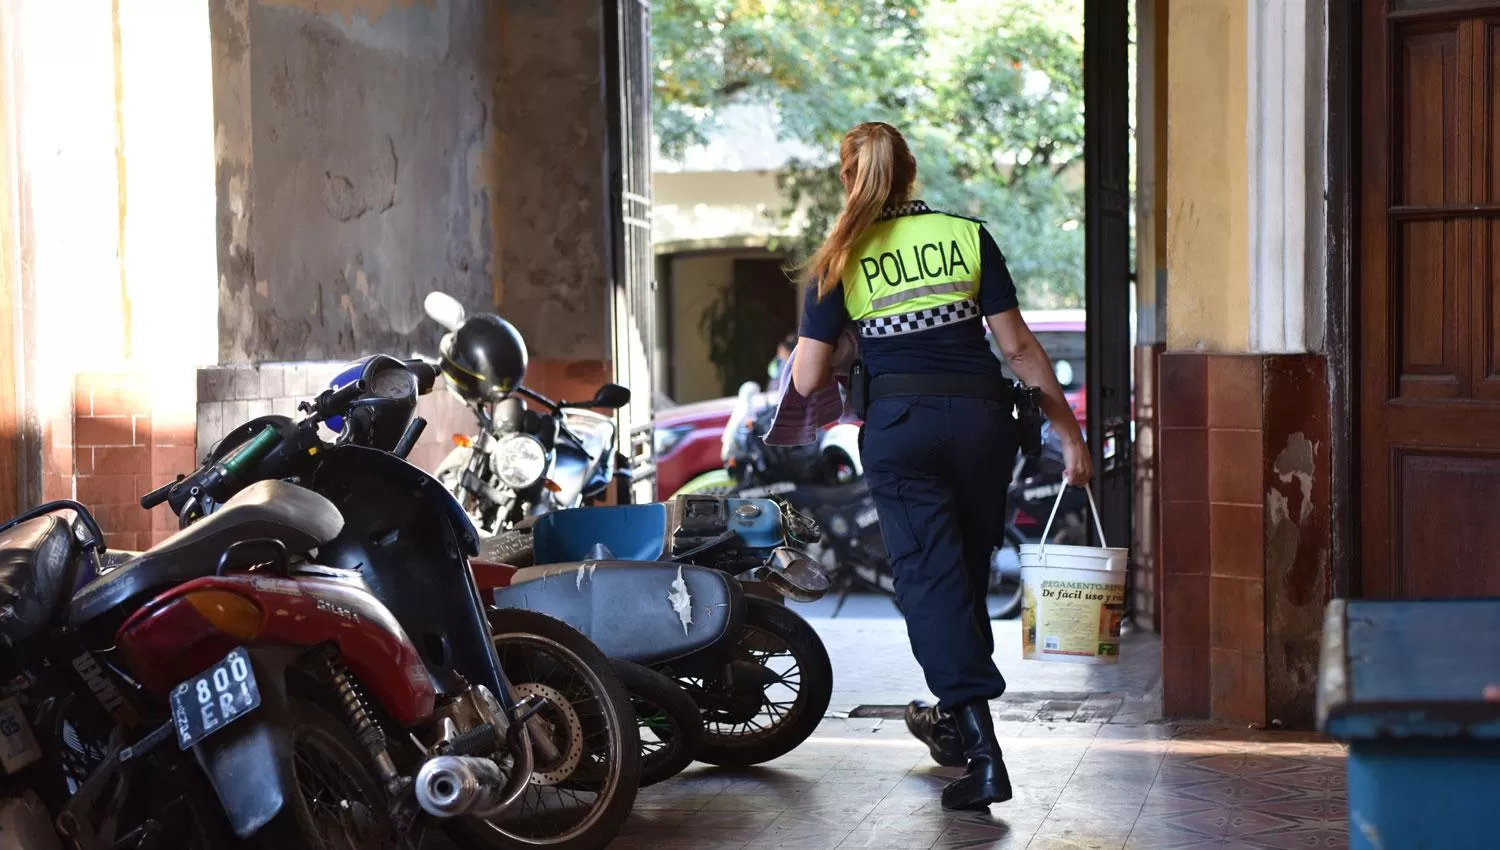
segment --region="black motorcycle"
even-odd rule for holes
[[[473,412],[479,429],[475,435],[455,437],[459,444],[435,470],[435,477],[458,498],[485,537],[510,529],[527,519],[553,510],[599,504],[612,497],[615,504],[630,503],[632,478],[628,460],[620,453],[618,427],[613,419],[594,410],[618,410],[631,402],[628,388],[607,383],[587,402],[556,402],[517,382],[514,386],[497,387],[478,377],[476,365],[509,355],[525,358],[524,341],[514,328],[494,314],[467,315],[457,300],[435,291],[426,298],[426,313],[448,331],[440,344],[445,380],[450,390]],[[527,409],[528,400],[543,409]]]
[[[478,552],[479,538],[466,514],[442,484],[404,460],[426,424],[413,416],[418,396],[431,390],[438,371],[430,364],[378,355],[363,360],[303,409],[306,419],[266,416],[247,422],[223,438],[198,470],[142,498],[143,507],[168,502],[190,534],[217,521],[239,493],[270,485],[308,492],[342,519],[342,529],[316,546],[314,559],[293,558],[271,539],[254,555],[270,566],[263,590],[308,596],[341,586],[347,591],[320,597],[316,612],[346,617],[350,640],[380,616],[376,606],[355,607],[360,598],[375,597],[395,633],[408,638],[419,658],[403,675],[436,696],[428,702],[392,706],[351,661],[331,708],[343,715],[365,758],[344,762],[343,772],[374,769],[378,779],[350,806],[371,810],[363,822],[393,824],[397,836],[431,823],[469,847],[601,848],[617,834],[635,799],[640,767],[639,740],[629,697],[608,660],[584,637],[562,623],[532,612],[488,610],[480,596],[467,559]],[[337,803],[341,792],[309,789],[288,745],[278,745],[277,714],[271,711],[260,726],[269,745],[237,775],[246,795],[267,803],[300,796],[313,808]],[[320,432],[324,425],[339,435],[330,442]],[[288,776],[298,779],[295,789],[282,785]],[[400,695],[399,681],[385,689]],[[364,846],[386,846],[379,837]]]
[[[99,850],[118,847],[177,847],[206,850],[227,845],[234,839],[205,773],[212,774],[215,758],[171,745],[174,727],[167,703],[140,686],[140,673],[117,644],[116,635],[154,593],[180,581],[163,570],[171,563],[212,576],[217,558],[170,540],[146,553],[111,552],[97,523],[85,506],[73,501],[55,501],[36,507],[0,526],[0,695],[0,823],[0,845],[19,848],[56,847],[59,836],[68,846]],[[89,592],[100,574],[128,568],[143,578],[135,593],[104,596]]]

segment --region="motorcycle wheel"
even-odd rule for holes
[[[481,559],[519,568],[534,566],[534,556],[532,536],[530,529],[514,529],[505,531],[481,541]]]
[[[363,752],[344,724],[322,706],[294,695],[290,699],[291,734],[295,759],[296,792],[279,815],[247,841],[252,847],[268,850],[358,850],[362,848],[408,850],[411,846],[388,817],[388,798],[365,763]]]
[[[1019,576],[1019,546],[1025,541],[1008,528],[1003,543],[991,555],[990,585],[987,600],[989,615],[992,620],[1010,620],[1020,616],[1023,604],[1023,586]],[[1012,567],[1010,576],[1005,575],[1006,570],[1002,568],[1003,559],[1013,561],[1005,567]]]
[[[732,671],[734,678],[747,683],[737,690],[719,674],[709,679],[661,670],[679,682],[701,709],[706,734],[697,760],[718,766],[741,767],[769,762],[792,751],[810,736],[822,720],[831,699],[833,676],[827,651],[816,631],[802,617],[778,603],[747,596],[745,625],[736,643],[728,649],[720,667]]]
[[[510,609],[490,612],[496,650],[512,691],[522,696],[543,695],[549,702],[527,726],[533,735],[546,734],[559,754],[550,764],[537,762],[529,785],[517,801],[491,821],[458,818],[451,824],[449,836],[466,847],[493,850],[545,847],[561,850],[602,850],[616,837],[629,815],[637,794],[641,768],[640,740],[629,695],[610,662],[586,637],[562,622],[535,612]]]
[[[622,660],[613,660],[614,669],[628,692],[634,708],[640,737],[642,763],[640,785],[645,788],[676,775],[693,762],[703,743],[704,729],[702,718],[695,702],[674,680],[643,666]]]

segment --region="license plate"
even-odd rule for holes
[[[40,758],[41,750],[16,697],[0,700],[0,763],[1,773],[14,775]]]
[[[236,648],[222,660],[198,675],[179,684],[170,694],[170,705],[180,748],[187,751],[228,724],[259,707],[261,699],[248,654],[244,648]]]
[[[858,527],[862,529],[875,524],[878,520],[878,513],[876,508],[871,507],[858,514],[855,521]]]

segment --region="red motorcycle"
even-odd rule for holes
[[[143,687],[169,701],[171,737],[201,765],[236,836],[266,847],[401,847],[431,825],[468,847],[603,848],[617,833],[635,799],[640,747],[628,697],[606,659],[586,639],[561,623],[529,612],[508,611],[491,622],[466,560],[478,551],[478,535],[460,506],[438,482],[403,459],[426,423],[413,416],[417,396],[431,389],[436,371],[425,363],[378,356],[363,360],[351,381],[303,406],[307,418],[261,417],[233,430],[196,471],[142,498],[143,508],[169,502],[185,529],[148,554],[105,573],[83,590],[84,607],[150,598],[118,629],[118,650]],[[340,432],[330,443],[318,431],[324,422]]]

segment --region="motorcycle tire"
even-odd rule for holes
[[[647,787],[676,775],[693,762],[703,744],[704,730],[702,718],[695,702],[675,681],[649,668],[631,662],[615,659],[613,665],[634,706],[641,742],[642,761],[640,787]]]
[[[534,566],[534,556],[532,535],[530,529],[511,529],[481,541],[481,559],[518,568]]]
[[[811,736],[821,722],[831,701],[833,678],[830,660],[820,636],[805,619],[779,603],[746,595],[745,604],[745,624],[735,644],[712,652],[727,653],[721,665],[753,665],[765,671],[771,658],[767,647],[777,646],[791,658],[795,672],[775,672],[774,681],[754,688],[754,697],[747,693],[731,693],[727,684],[661,670],[679,681],[701,709],[706,733],[696,760],[719,766],[742,767],[766,763],[787,754]],[[770,687],[787,687],[790,676],[797,677],[796,696],[780,711],[773,714],[770,722],[744,732],[733,731],[751,722],[737,720],[751,701],[757,711],[748,720],[753,721],[767,705]]]
[[[388,817],[387,795],[367,765],[363,749],[354,740],[346,724],[320,704],[293,694],[289,701],[290,730],[295,757],[294,773],[298,786],[279,814],[246,842],[248,846],[262,850],[320,850],[326,846],[322,836],[330,831],[350,836],[355,847],[409,848],[395,825]]]
[[[587,638],[561,621],[528,610],[489,611],[497,654],[514,693],[546,697],[547,702],[527,728],[548,728],[560,762],[535,765],[530,784],[516,802],[490,822],[459,818],[449,823],[448,836],[461,846],[478,850],[510,850],[545,847],[555,850],[604,850],[620,832],[636,799],[641,769],[640,739],[631,699],[609,659]],[[584,793],[595,796],[578,823],[569,826],[551,817],[538,817],[538,811],[560,813],[559,808],[536,802],[555,792],[575,809]],[[608,746],[607,752],[588,751],[600,742]],[[592,773],[603,764],[603,777]]]

